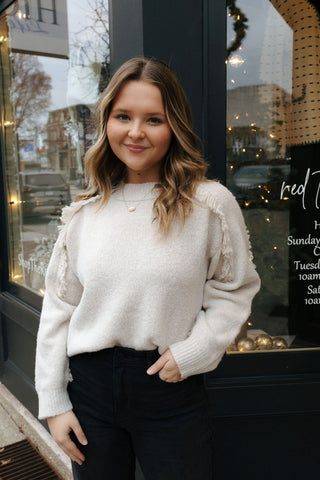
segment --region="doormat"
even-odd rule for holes
[[[62,480],[32,445],[29,441],[26,439],[4,447],[0,447],[0,480]]]

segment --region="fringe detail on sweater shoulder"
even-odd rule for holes
[[[60,299],[65,299],[67,288],[66,276],[68,267],[68,261],[67,244],[66,246],[67,238],[67,234],[68,226],[72,219],[75,214],[82,208],[86,205],[97,201],[101,199],[101,195],[97,195],[88,199],[72,203],[68,206],[64,207],[60,219],[62,223],[58,228],[60,232],[59,237],[57,241],[57,246],[60,252],[60,258],[58,272],[58,290],[57,294]]]
[[[70,204],[70,205],[63,208],[62,213],[60,219],[63,224],[69,224],[74,215],[86,205],[90,203],[92,203],[96,202],[102,198],[101,195],[97,195],[88,199],[77,201],[79,202],[74,202]],[[63,225],[58,228],[63,229],[64,225]]]
[[[217,182],[213,181],[211,182],[199,184],[195,194],[195,199],[208,206],[208,207],[218,218],[220,222],[222,234],[222,242],[221,251],[223,259],[222,268],[222,275],[218,278],[224,282],[232,282],[234,278],[232,267],[232,261],[233,251],[230,236],[229,228],[225,214],[221,208],[221,199],[219,202],[219,192],[214,193],[214,184],[216,184],[218,189],[222,186]]]

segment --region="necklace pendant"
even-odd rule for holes
[[[134,206],[132,206],[128,208],[129,213],[130,212],[134,212],[136,209],[136,207]]]

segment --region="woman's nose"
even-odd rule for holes
[[[134,138],[143,138],[145,135],[141,124],[139,123],[141,122],[134,122],[131,126],[131,127],[128,133],[129,137]]]

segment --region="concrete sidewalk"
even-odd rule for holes
[[[28,439],[31,443],[39,452],[63,480],[72,480],[71,463],[69,459],[56,444],[48,432],[43,426],[21,403],[4,385],[0,383],[0,448],[23,440]]]

